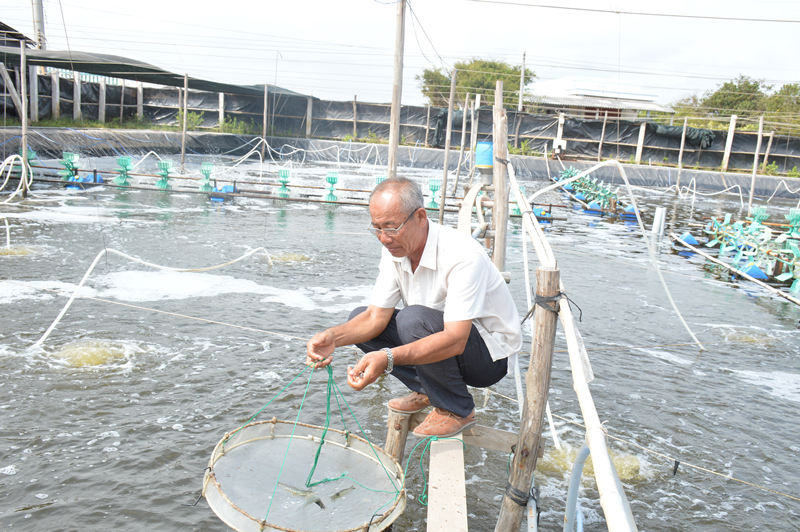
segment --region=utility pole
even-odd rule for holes
[[[397,3],[397,16],[395,50],[394,61],[394,75],[392,95],[389,141],[388,160],[388,178],[396,177],[398,147],[400,132],[400,122],[402,87],[404,44],[405,11],[406,0],[399,0]]]
[[[43,0],[32,0],[33,20],[37,48],[42,50],[46,49],[46,42],[44,26],[43,4]]]

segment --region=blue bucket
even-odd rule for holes
[[[477,167],[493,167],[493,142],[477,142],[475,157],[475,163]]]

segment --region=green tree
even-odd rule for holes
[[[709,116],[728,116],[734,114],[744,117],[753,117],[762,114],[766,109],[767,93],[772,89],[772,85],[766,85],[763,80],[757,80],[741,75],[737,78],[719,85],[716,91],[707,91],[701,101],[701,105]]]
[[[455,104],[465,108],[466,94],[474,95],[481,94],[481,103],[492,104],[494,100],[494,93],[497,80],[502,80],[504,85],[505,101],[516,108],[516,101],[518,103],[521,66],[516,66],[503,62],[474,58],[467,61],[458,61],[453,65],[457,71]],[[427,97],[430,104],[437,107],[447,107],[449,96],[451,80],[451,71],[440,68],[424,69],[422,74],[416,76],[423,94]],[[534,71],[525,68],[525,86],[527,87],[535,78]]]

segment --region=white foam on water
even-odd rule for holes
[[[638,349],[641,351],[648,354],[665,361],[674,363],[682,365],[692,365],[693,361],[688,360],[665,351],[660,350],[646,349]]]
[[[774,396],[796,402],[800,402],[800,374],[789,373],[784,371],[780,372],[760,372],[745,370],[731,370],[747,383],[767,388],[768,393]]]
[[[0,469],[0,474],[7,475],[14,475],[18,473],[20,471],[13,465],[11,465],[4,468]]]
[[[47,290],[56,290],[61,292],[61,295],[71,295],[77,285],[58,281],[20,281],[21,284],[4,283],[0,283],[0,304],[8,304],[22,300],[38,300],[43,301],[51,299],[60,294],[46,291]],[[96,297],[96,292],[91,288],[83,286],[79,295],[91,297]]]

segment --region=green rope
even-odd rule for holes
[[[287,444],[282,464],[277,477],[278,480],[275,485],[271,496],[267,512],[263,521],[266,523],[268,516],[270,512],[272,503],[274,500],[281,476],[283,470],[288,456],[289,451],[300,416],[311,382],[314,373],[314,369],[312,369],[308,380],[294,424],[291,435]],[[306,371],[305,369],[300,375]]]
[[[314,371],[312,366],[305,366],[307,367],[296,376],[285,386],[267,403],[260,409],[240,427],[236,431],[223,441],[223,454],[225,444],[247,425],[252,421],[292,384],[304,373],[310,368],[312,368],[312,376]]]
[[[427,506],[427,502],[428,498],[427,494],[428,480],[424,469],[423,462],[425,454],[428,450],[432,441],[449,440],[455,440],[462,443],[462,448],[465,448],[465,444],[462,439],[447,437],[440,438],[435,436],[430,436],[420,440],[412,449],[409,455],[404,471],[404,479],[407,478],[408,467],[411,461],[411,457],[416,450],[422,443],[426,444],[420,456],[420,470],[423,477],[423,489],[421,494],[419,495],[418,500],[423,506]]]

